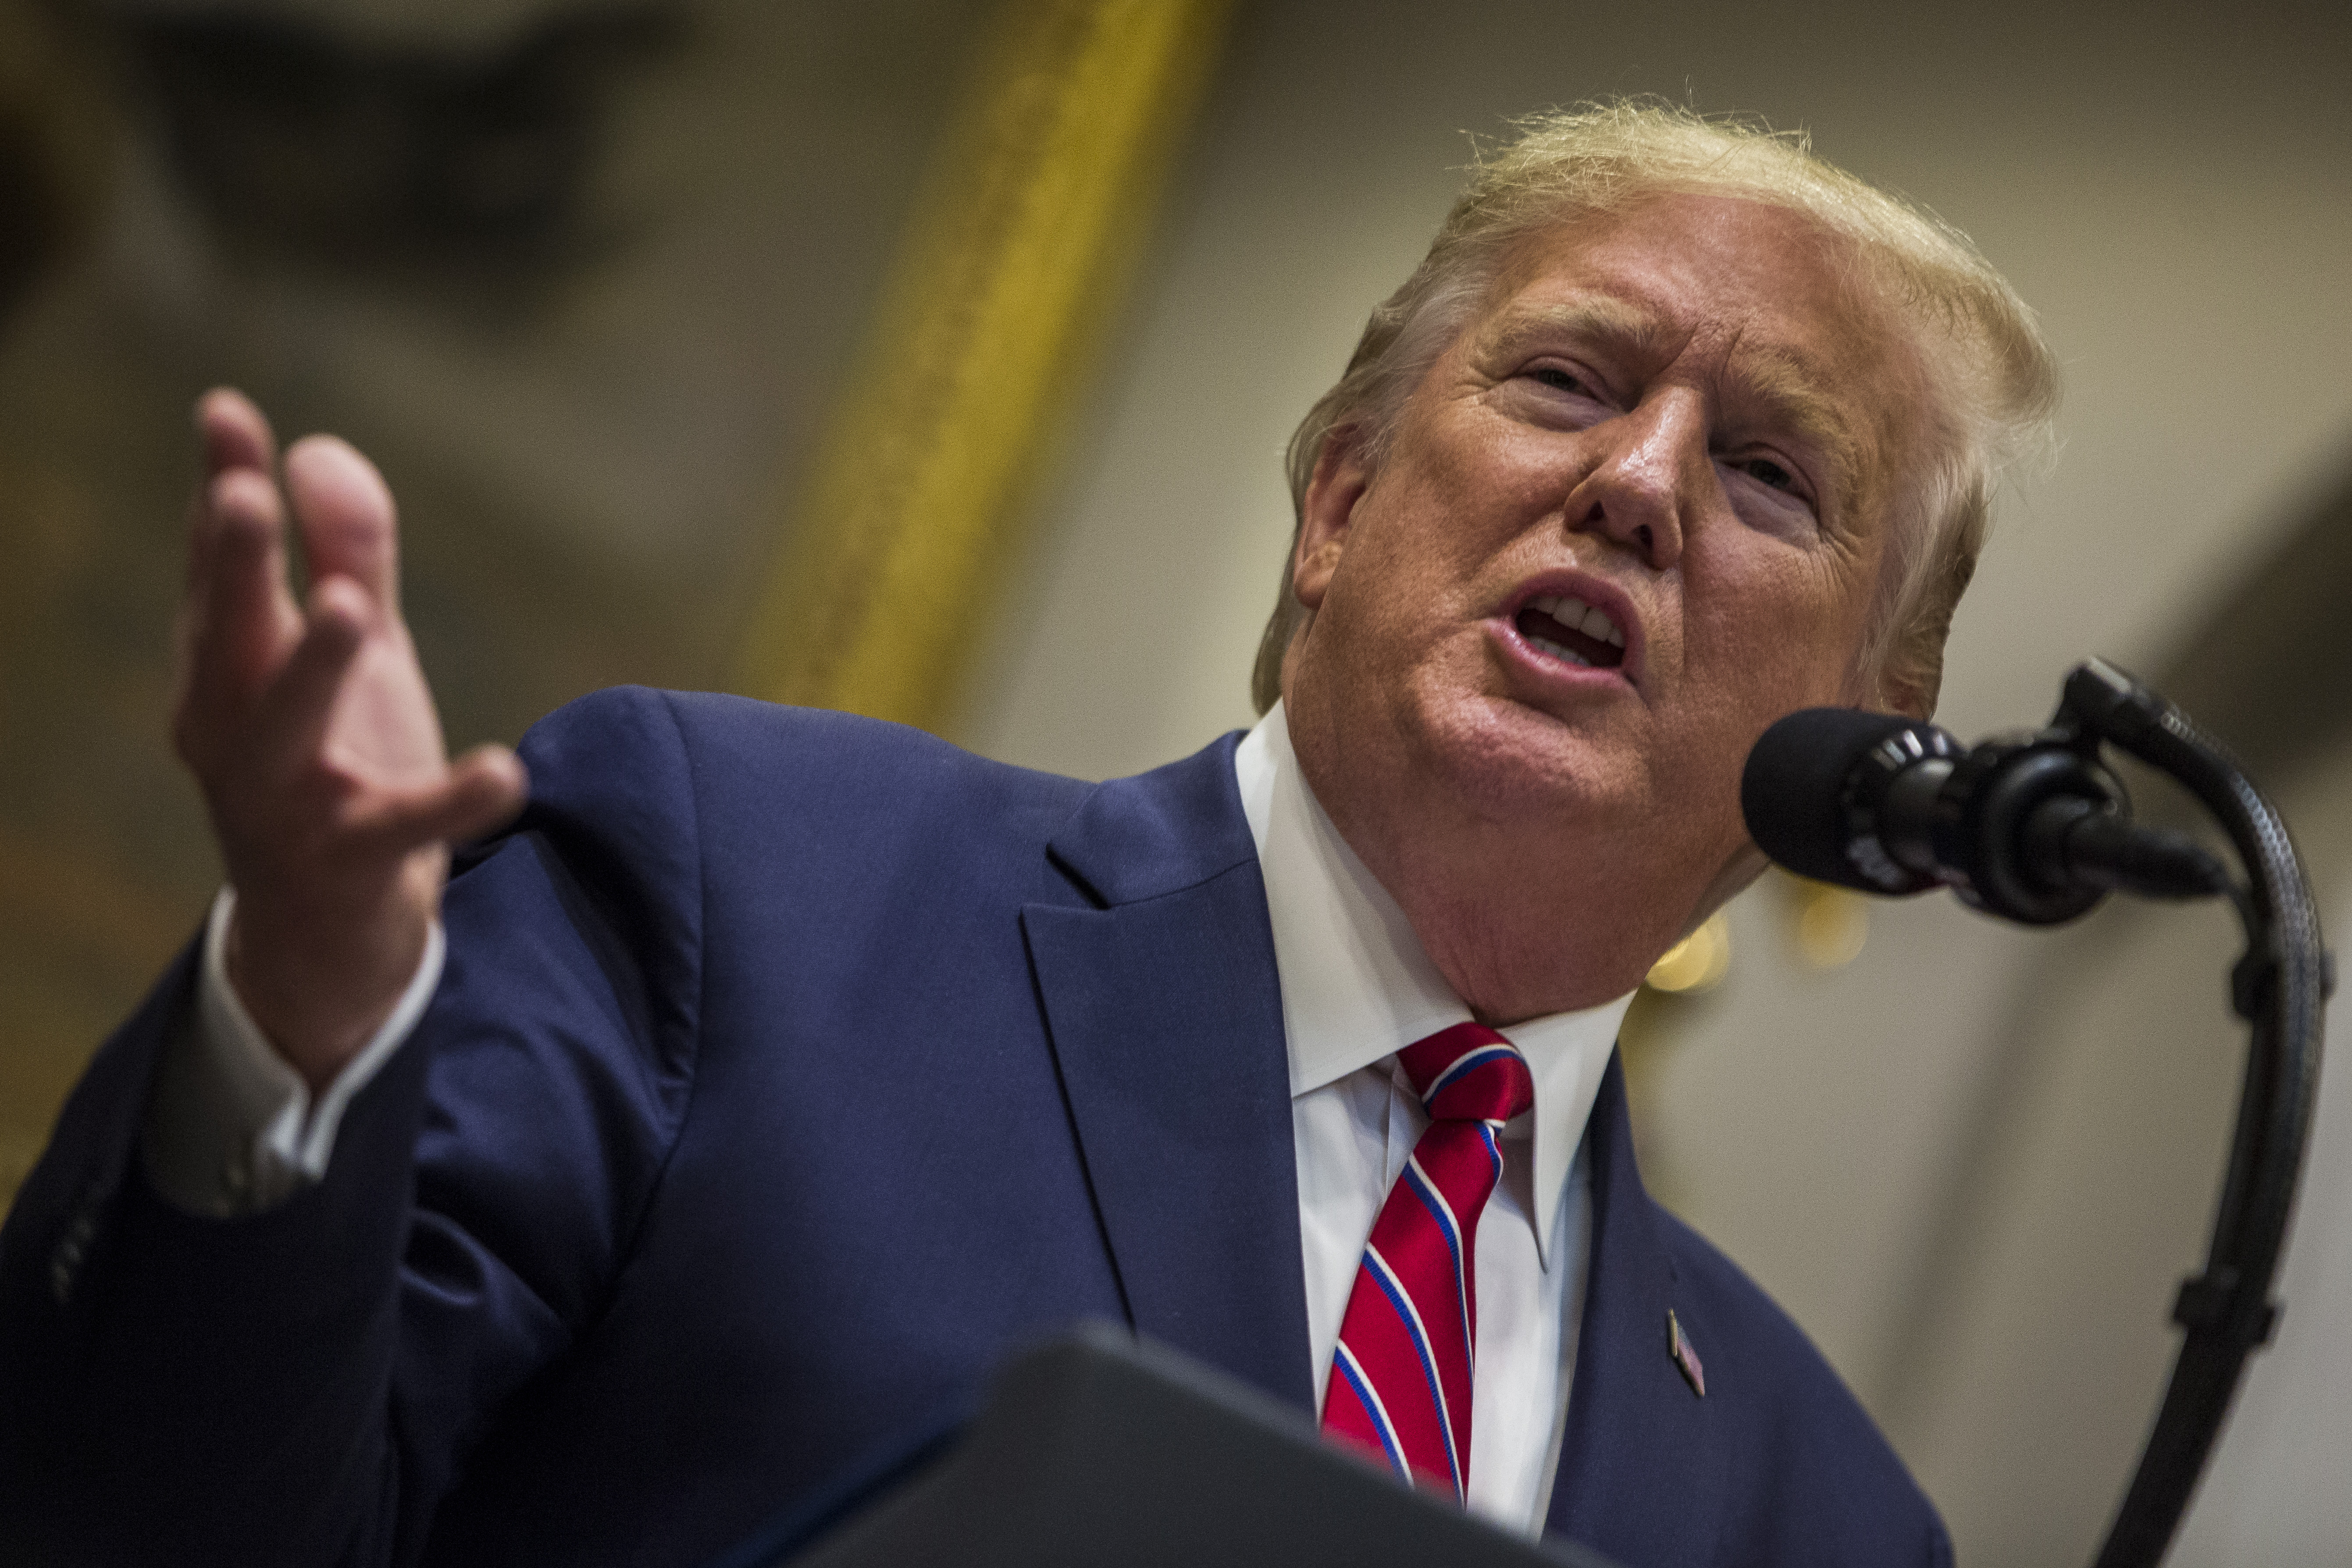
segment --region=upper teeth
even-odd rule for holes
[[[1622,648],[1625,646],[1624,634],[1604,611],[1572,596],[1540,596],[1531,600],[1531,607],[1553,618],[1568,628],[1581,631],[1584,635]]]

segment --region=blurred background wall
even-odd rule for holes
[[[373,453],[404,501],[413,620],[454,742],[512,738],[547,706],[615,679],[704,686],[730,679],[762,566],[840,386],[984,17],[982,0],[702,1],[623,11],[555,2],[124,0],[107,8],[0,6],[0,1186],[32,1160],[79,1062],[192,929],[217,872],[163,733],[190,398],[222,379],[253,390],[289,433],[329,426]],[[1240,7],[1131,286],[1109,312],[945,709],[950,736],[1004,759],[1097,777],[1148,767],[1249,721],[1245,677],[1290,527],[1277,454],[1295,419],[1338,373],[1368,310],[1418,258],[1480,134],[1530,107],[1633,90],[1811,130],[1818,151],[1968,229],[2041,311],[2068,375],[2062,461],[2013,489],[1953,639],[1941,721],[1967,737],[2043,718],[2070,662],[2097,651],[2155,678],[2242,750],[2289,810],[2337,931],[2352,921],[2352,662],[2339,609],[2352,570],[2352,28],[2331,7],[1946,8],[1263,0]],[[1796,1312],[1895,1436],[1976,1563],[2054,1564],[2087,1559],[2143,1435],[2173,1342],[2164,1311],[2202,1245],[2240,1059],[2223,989],[2233,938],[2220,913],[2107,909],[2058,937],[2001,930],[1942,900],[1856,912],[1774,878],[1735,904],[1721,984],[1644,1006],[1636,1083],[1649,1177]],[[2339,1075],[2327,1080],[2280,1339],[2257,1366],[2177,1562],[2343,1563],[2352,1549],[2352,1121]]]

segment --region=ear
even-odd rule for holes
[[[1935,696],[1914,682],[1888,682],[1884,688],[1880,707],[1885,710],[1922,722],[1932,720],[1936,704]]]
[[[1293,594],[1309,616],[1319,609],[1349,537],[1355,510],[1369,487],[1370,473],[1362,457],[1358,426],[1345,426],[1332,431],[1324,443],[1302,502],[1299,533],[1293,560]]]
[[[1927,651],[1924,658],[1916,635],[1899,639],[1882,657],[1878,671],[1864,684],[1869,695],[1859,704],[1925,722],[1932,718],[1938,699],[1942,665],[1940,639]]]

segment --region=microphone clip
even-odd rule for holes
[[[2229,890],[2229,878],[2221,862],[2183,833],[2133,824],[2128,792],[2101,756],[2108,729],[2136,731],[2152,721],[2143,709],[2158,700],[2115,668],[2095,659],[2074,670],[2049,725],[1964,747],[1945,731],[1923,723],[1895,730],[1872,747],[1848,777],[1844,805],[1848,861],[1880,890],[1899,896],[1947,885],[1967,904],[2023,925],[2053,925],[2077,918],[2115,889],[2164,899],[2202,898]]]

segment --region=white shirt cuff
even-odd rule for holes
[[[227,975],[225,949],[235,904],[235,889],[224,888],[214,902],[205,934],[195,1007],[167,1043],[144,1127],[143,1144],[151,1179],[163,1196],[187,1211],[223,1216],[252,1213],[273,1206],[324,1176],[344,1110],[412,1032],[437,987],[446,957],[446,939],[437,921],[431,926],[418,968],[385,1021],[320,1095],[314,1097],[301,1076],[274,1048],[238,997]]]

